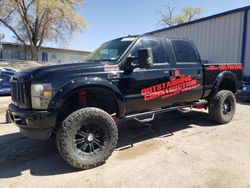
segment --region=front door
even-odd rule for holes
[[[131,55],[137,56],[138,50],[142,48],[152,48],[154,60],[154,64],[151,68],[147,69],[142,69],[138,68],[134,69],[132,73],[122,73],[120,76],[120,80],[118,86],[126,100],[127,108],[127,113],[134,112],[139,112],[147,110],[159,108],[170,105],[170,101],[166,100],[162,100],[161,97],[166,94],[164,90],[164,83],[166,83],[170,80],[172,72],[171,67],[168,56],[166,52],[167,51],[161,38],[157,38],[143,37],[137,41],[131,51]],[[132,63],[137,64],[136,60]]]

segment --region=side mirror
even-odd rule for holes
[[[152,49],[150,48],[145,48],[138,50],[138,67],[141,68],[148,68],[152,66],[153,66],[154,62]]]

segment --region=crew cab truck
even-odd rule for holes
[[[131,36],[115,39],[104,44],[86,58],[85,63],[46,66],[24,70],[14,75],[11,81],[12,89],[12,102],[7,109],[12,120],[20,129],[23,134],[33,139],[47,139],[55,132],[58,150],[62,157],[70,166],[80,169],[87,169],[95,167],[104,163],[112,153],[116,146],[118,138],[117,122],[121,120],[132,119],[142,122],[147,122],[153,120],[155,114],[176,110],[186,112],[194,107],[201,108],[208,108],[211,118],[221,124],[230,122],[234,116],[236,105],[235,95],[242,87],[242,64],[211,64],[201,60],[199,53],[193,42],[185,39],[154,37],[149,35]]]

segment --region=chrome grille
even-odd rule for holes
[[[18,105],[24,105],[25,103],[25,87],[24,83],[21,82],[17,80],[12,80],[11,85],[11,91],[12,101],[16,103]]]

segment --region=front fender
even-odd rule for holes
[[[71,94],[80,89],[95,88],[100,88],[110,93],[114,98],[117,104],[119,110],[119,114],[120,116],[124,116],[126,109],[125,100],[122,95],[119,89],[111,82],[105,79],[104,79],[97,77],[85,77],[80,79],[72,80],[64,85],[54,96],[52,101],[50,102],[49,109],[57,109],[61,108],[64,102]]]

